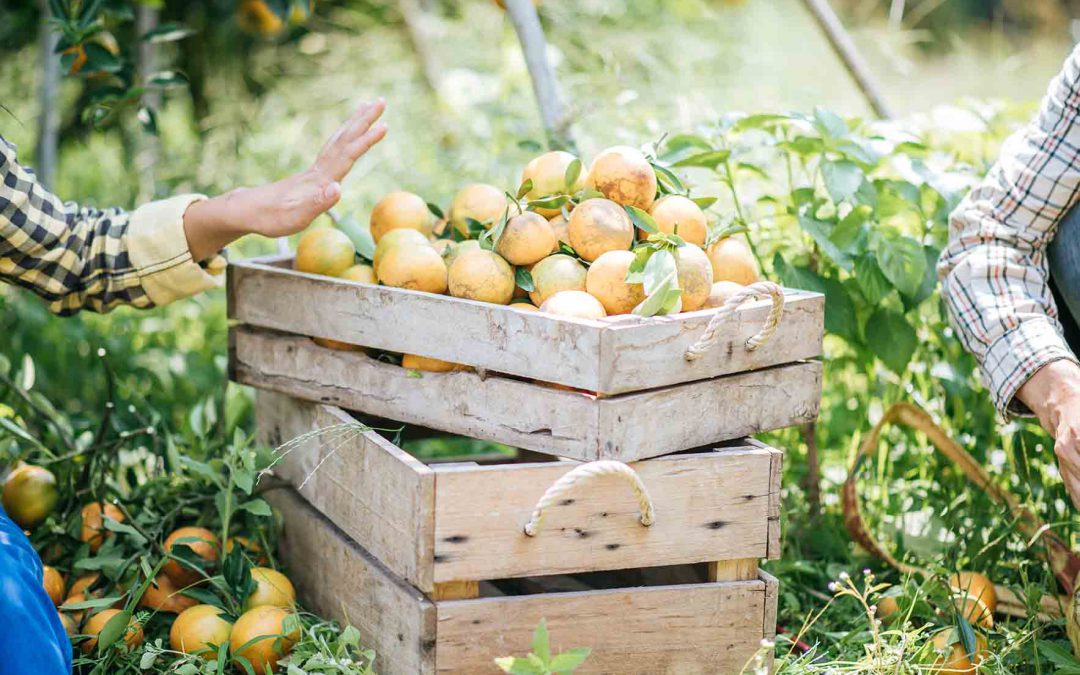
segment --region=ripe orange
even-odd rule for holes
[[[640,151],[628,146],[616,146],[604,150],[595,158],[587,178],[587,185],[600,192],[608,199],[622,205],[634,206],[647,211],[652,207],[657,189],[657,181],[655,173],[647,159]]]
[[[272,672],[276,669],[278,661],[290,652],[295,642],[299,637],[299,628],[285,635],[286,621],[292,614],[287,610],[278,607],[262,606],[247,611],[236,620],[230,636],[230,651],[233,655],[234,663],[241,672],[245,672],[242,659],[246,660],[257,673]]]
[[[546,196],[567,194],[568,186],[570,195],[583,188],[585,183],[585,171],[581,172],[573,185],[567,186],[565,181],[567,169],[571,163],[577,159],[573,154],[563,151],[552,151],[541,155],[530,161],[523,170],[521,181],[522,185],[526,180],[532,180],[532,188],[526,195],[527,200],[535,200]],[[550,218],[559,214],[559,209],[543,209],[539,208],[535,211],[546,218]]]
[[[984,575],[974,572],[962,571],[950,576],[949,585],[954,598],[954,602],[960,612],[973,624],[977,624],[987,628],[992,628],[994,624],[993,615],[997,607],[997,600],[996,591],[991,580]]]
[[[509,304],[509,307],[521,310],[532,311],[536,311],[539,309],[534,305],[527,302],[517,302]]]
[[[722,306],[731,297],[743,289],[743,286],[734,282],[726,281],[717,281],[712,284],[709,295],[702,307],[705,308],[717,308]]]
[[[97,582],[101,575],[95,572],[79,576],[72,584],[66,595],[69,598],[75,595],[84,594],[90,586]]]
[[[166,573],[160,572],[155,578],[138,601],[138,606],[160,612],[179,613],[198,604],[198,601],[183,594]]]
[[[676,250],[676,259],[679,285],[682,290],[681,302],[683,311],[692,311],[702,308],[711,293],[713,274],[709,258],[701,248],[694,244],[684,244]]]
[[[105,540],[112,537],[113,533],[104,528],[104,518],[107,517],[118,522],[126,520],[123,512],[113,504],[90,503],[84,506],[81,511],[82,519],[82,524],[80,536],[81,540],[89,545],[91,551],[96,552]]]
[[[568,224],[568,231],[571,245],[578,254],[587,261],[594,261],[605,252],[613,250],[628,250],[634,242],[634,228],[629,217],[622,207],[611,200],[597,198],[584,201],[571,213]]]
[[[537,213],[528,211],[510,218],[498,241],[494,250],[511,264],[525,266],[534,264],[551,253],[557,246],[556,235],[546,219]]]
[[[110,619],[122,612],[117,609],[105,609],[90,617],[83,626],[82,632],[86,635],[91,637],[81,644],[82,651],[87,654],[93,652],[97,645],[97,637]],[[139,622],[133,618],[129,622],[123,640],[129,650],[138,647],[143,642],[143,631]]]
[[[438,238],[430,242],[430,245],[445,259],[448,257],[455,246],[455,242],[452,239]]]
[[[591,319],[605,318],[606,314],[604,307],[598,300],[587,292],[569,290],[556,293],[547,299],[540,307],[539,311],[563,316]]]
[[[730,281],[744,285],[748,285],[758,280],[760,273],[757,263],[749,246],[743,240],[728,237],[714,243],[708,247],[708,255],[712,265],[714,281]]]
[[[560,241],[570,246],[568,226],[568,220],[560,213],[548,221],[556,237],[556,241],[552,249],[552,253],[558,253],[560,249],[559,245]]]
[[[59,609],[66,611],[73,619],[77,625],[82,623],[86,610],[82,609],[64,610],[68,606],[84,602],[89,599],[84,593],[75,593],[68,596],[63,602]]]
[[[79,634],[79,628],[74,618],[69,614],[62,612],[58,612],[62,624],[70,640]]]
[[[361,263],[353,265],[341,273],[341,278],[355,282],[371,284],[376,284],[377,281],[373,266]]]
[[[469,366],[411,354],[404,354],[402,358],[402,367],[408,370],[413,370],[440,373],[458,371],[467,371],[472,369]]]
[[[441,255],[430,245],[419,246],[401,245],[387,251],[380,261],[377,271],[378,277],[384,285],[444,295],[447,289],[447,267]]]
[[[195,654],[210,650],[229,641],[233,625],[220,616],[224,610],[211,605],[201,604],[187,608],[176,617],[169,632],[169,644],[172,649],[187,654]]]
[[[61,574],[53,567],[46,565],[43,568],[43,586],[46,592],[55,606],[59,606],[62,602],[64,598],[64,580]]]
[[[976,633],[976,647],[974,658],[970,660],[963,646],[956,629],[949,628],[941,631],[934,635],[932,642],[935,651],[946,653],[937,657],[931,673],[972,674],[977,672],[980,664],[984,662],[989,656],[987,640],[981,633]]]
[[[689,198],[679,195],[669,195],[659,199],[652,205],[650,212],[660,231],[669,234],[676,234],[686,242],[704,246],[707,237],[708,229],[706,217],[701,208]]]
[[[355,248],[348,236],[342,231],[328,227],[320,227],[306,231],[298,243],[294,263],[295,269],[302,272],[334,277],[339,276],[355,263]]]
[[[59,497],[55,476],[48,469],[34,465],[24,464],[10,472],[4,482],[1,499],[6,514],[21,528],[27,530],[33,529],[42,523],[54,509]]]
[[[377,244],[386,233],[395,229],[411,229],[421,232],[426,237],[431,235],[434,223],[434,217],[424,200],[417,195],[406,191],[394,191],[382,198],[372,210],[370,218],[370,231],[374,240]]]
[[[457,257],[466,252],[481,249],[479,241],[475,240],[465,240],[453,244],[449,249],[445,256],[444,255],[448,269],[453,263]]]
[[[377,275],[381,261],[388,251],[399,246],[420,247],[431,246],[431,242],[420,232],[410,229],[392,230],[384,235],[376,246],[373,255],[373,267]]]
[[[200,558],[204,561],[203,567],[210,571],[213,564],[218,560],[220,547],[219,539],[209,530],[199,527],[181,527],[172,532],[166,539],[164,543],[164,548],[167,552],[171,552],[174,546],[187,546]],[[170,559],[163,567],[163,571],[177,588],[183,588],[197,583],[204,579],[203,575],[198,571],[175,559]]]
[[[451,296],[497,304],[510,304],[516,287],[514,271],[508,262],[496,253],[488,250],[478,249],[459,254],[449,268],[449,288]]]
[[[639,283],[631,284],[625,280],[631,264],[635,257],[633,251],[607,251],[596,259],[590,267],[586,276],[586,291],[600,301],[608,315],[623,314],[629,313],[646,298],[643,285]]]
[[[900,610],[898,602],[896,598],[891,596],[884,596],[875,604],[876,612],[875,617],[886,623],[891,620]]]
[[[570,290],[586,291],[587,269],[576,259],[566,254],[556,254],[547,257],[535,264],[531,271],[534,286],[534,290],[529,293],[530,300],[538,307],[548,298],[559,291]]]
[[[489,229],[500,221],[507,210],[508,204],[507,198],[504,192],[498,188],[487,184],[473,184],[462,189],[454,198],[451,204],[449,216],[452,226],[463,235],[468,237],[468,218],[484,223],[485,229]]]
[[[266,567],[253,567],[251,571],[251,576],[257,586],[248,597],[243,608],[248,610],[261,606],[271,606],[287,608],[291,607],[295,604],[296,598],[294,586],[285,575],[273,569]]]

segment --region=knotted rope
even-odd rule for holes
[[[782,316],[785,300],[783,290],[779,285],[768,281],[760,281],[749,285],[728,299],[713,316],[700,338],[686,349],[685,360],[692,361],[698,359],[718,344],[723,336],[718,330],[746,300],[768,295],[772,300],[772,308],[761,330],[746,340],[745,347],[752,352],[767,342],[777,330]]]
[[[537,503],[528,522],[524,525],[524,533],[531,538],[539,533],[545,510],[563,499],[565,495],[578,485],[597,477],[614,475],[622,478],[631,484],[639,503],[641,525],[648,527],[655,523],[655,514],[653,504],[646,488],[639,475],[625,463],[612,460],[600,460],[579,465],[561,477],[550,486]]]

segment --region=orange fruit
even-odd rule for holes
[[[584,201],[571,213],[568,224],[568,232],[571,246],[584,260],[593,261],[608,250],[628,250],[634,242],[634,228],[628,215],[620,205],[608,199],[595,198]]]
[[[640,151],[628,146],[615,146],[602,151],[594,160],[586,181],[588,186],[600,192],[608,199],[625,206],[633,206],[648,211],[652,205],[656,195],[657,183],[655,172],[646,157]]]
[[[353,265],[340,274],[340,278],[355,282],[370,284],[376,284],[377,281],[373,266],[361,263]]]
[[[169,631],[169,644],[172,649],[187,654],[196,654],[209,651],[229,641],[233,624],[220,616],[224,610],[211,605],[200,604],[187,608],[176,617]]]
[[[626,276],[635,257],[634,252],[618,250],[605,252],[593,262],[586,275],[586,291],[600,301],[608,315],[627,314],[646,298],[642,283],[626,283]]]
[[[468,219],[472,219],[483,223],[485,228],[489,229],[500,221],[508,209],[508,202],[505,193],[497,187],[486,184],[474,184],[465,187],[455,196],[451,204],[449,216],[452,226],[466,237],[469,233]]]
[[[399,246],[421,247],[431,246],[431,242],[421,232],[411,229],[392,230],[384,235],[376,246],[373,255],[373,268],[377,274],[382,258],[391,250]]]
[[[90,637],[80,645],[84,653],[88,654],[94,651],[97,645],[97,637],[110,619],[122,612],[117,609],[105,609],[90,617],[83,626],[82,633]],[[123,640],[129,650],[138,647],[143,642],[143,629],[137,620],[130,618]]]
[[[469,366],[411,354],[404,354],[402,358],[402,367],[408,370],[415,370],[419,371],[440,373],[458,371],[467,371],[472,369]]]
[[[52,472],[40,466],[24,464],[10,472],[4,482],[0,500],[7,515],[21,528],[25,530],[33,529],[42,523],[54,509],[59,497],[56,479]]]
[[[949,585],[957,608],[969,622],[988,628],[992,628],[994,624],[993,614],[997,607],[997,600],[996,591],[991,580],[987,576],[974,572],[962,571],[950,576]]]
[[[377,268],[378,277],[384,285],[400,288],[422,291],[437,294],[444,294],[448,288],[447,267],[441,255],[430,245],[419,246],[401,245],[391,249],[384,254]]]
[[[529,293],[532,303],[538,307],[550,296],[560,291],[569,290],[575,290],[586,291],[587,270],[577,259],[565,254],[556,254],[547,257],[535,264],[531,271],[534,286],[534,290]]]
[[[760,273],[757,263],[749,246],[742,240],[729,237],[720,240],[709,246],[707,251],[712,267],[714,281],[730,281],[744,285],[748,285],[758,280]]]
[[[251,576],[257,586],[248,597],[243,608],[248,610],[261,606],[273,606],[287,608],[291,607],[295,604],[296,596],[294,587],[290,580],[282,573],[267,567],[253,567],[251,571]]]
[[[509,304],[513,297],[516,285],[514,270],[507,261],[497,254],[489,250],[480,249],[467,251],[456,257],[449,270],[449,290],[451,295],[455,297],[497,304]]]
[[[276,669],[278,661],[290,652],[295,642],[299,637],[299,628],[285,635],[286,621],[292,615],[290,611],[278,607],[268,606],[261,606],[247,611],[239,617],[233,626],[230,638],[230,651],[233,656],[234,663],[241,672],[245,672],[242,659],[247,661],[257,673],[272,672]]]
[[[585,172],[581,171],[574,185],[567,186],[565,181],[567,167],[578,158],[569,152],[561,151],[553,151],[542,154],[530,161],[523,170],[521,184],[528,180],[532,180],[532,188],[526,195],[526,199],[533,200],[554,195],[572,194],[583,188],[585,183]],[[534,211],[547,219],[560,214],[559,208],[552,209],[538,208]]]
[[[416,194],[405,191],[394,191],[382,198],[372,210],[370,218],[370,231],[374,240],[377,244],[386,233],[395,229],[411,229],[421,232],[426,237],[431,235],[434,223],[434,217],[424,200]]]
[[[160,612],[179,613],[198,604],[198,601],[181,593],[181,589],[177,587],[169,576],[162,571],[155,578],[138,601],[138,606]]]
[[[125,517],[122,511],[113,504],[90,503],[84,506],[81,511],[82,523],[80,537],[83,542],[87,543],[92,551],[96,552],[105,540],[112,537],[113,533],[104,528],[104,518],[107,517],[118,522],[123,522]]]
[[[478,240],[465,240],[456,243],[448,249],[445,258],[448,268],[451,266],[458,256],[469,251],[478,250],[482,250]]]
[[[84,593],[75,593],[68,596],[63,602],[59,609],[69,613],[77,625],[81,624],[86,612],[85,609],[66,610],[65,608],[70,605],[73,605],[87,601],[88,599]]]
[[[430,242],[430,245],[445,259],[449,256],[451,252],[455,247],[455,242],[450,239],[439,238]]]
[[[328,227],[309,229],[298,242],[294,263],[294,268],[298,271],[325,276],[338,277],[355,263],[355,249],[349,237],[342,231]]]
[[[72,595],[84,594],[90,586],[94,584],[100,578],[100,574],[95,572],[79,576],[72,584],[66,595],[69,599]]]
[[[231,554],[235,545],[239,545],[246,555],[253,561],[265,564],[268,559],[260,543],[244,536],[229,537],[226,541],[225,550],[226,555]]]
[[[728,299],[742,290],[745,286],[729,281],[717,281],[712,284],[709,295],[706,299],[702,307],[705,308],[717,308],[723,306]]]
[[[192,552],[205,562],[203,567],[212,573],[212,565],[218,560],[220,547],[219,539],[210,530],[199,527],[181,527],[172,532],[166,539],[164,543],[164,548],[167,552],[171,552],[174,546],[184,545],[190,548]],[[204,579],[202,574],[176,559],[170,559],[164,565],[162,569],[177,588],[184,588],[198,583]]]
[[[64,580],[61,574],[53,567],[46,565],[43,568],[43,586],[50,599],[55,606],[59,606],[62,602],[64,598]]]
[[[568,220],[560,213],[549,220],[549,223],[555,235],[556,239],[552,249],[552,253],[558,253],[560,249],[559,245],[560,241],[570,246],[568,226]]]
[[[976,632],[976,647],[974,658],[970,658],[963,646],[956,629],[949,628],[935,634],[932,641],[935,651],[945,653],[939,655],[935,661],[932,673],[970,674],[978,672],[978,667],[989,657],[987,639],[981,634]]]
[[[533,264],[550,254],[557,245],[556,235],[546,219],[537,213],[528,211],[510,218],[496,244],[495,251],[512,265],[528,266]]]
[[[709,258],[701,248],[694,244],[684,244],[677,249],[676,258],[679,286],[682,290],[681,302],[683,311],[693,311],[703,307],[711,292],[713,280],[713,274]]]
[[[285,29],[285,22],[267,6],[263,0],[245,0],[237,7],[237,18],[241,29],[248,33],[267,38],[280,34]]]
[[[535,305],[525,302],[517,302],[509,304],[509,307],[521,310],[532,311],[537,311],[538,309]]]
[[[699,206],[689,198],[679,195],[669,195],[661,198],[652,205],[650,212],[660,231],[669,234],[676,234],[686,242],[704,246],[708,232],[707,220],[705,214]],[[645,233],[639,231],[640,238],[646,238]]]
[[[603,318],[607,315],[601,302],[587,292],[570,290],[556,293],[550,297],[540,306],[539,311],[562,316],[590,319],[598,319]]]
[[[74,618],[69,614],[62,612],[58,612],[62,624],[70,640],[79,634],[79,628]]]

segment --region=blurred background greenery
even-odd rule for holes
[[[318,2],[311,17],[269,37],[241,28],[234,1],[162,2],[162,21],[183,21],[199,32],[159,48],[162,67],[177,68],[191,84],[167,87],[157,120],[160,151],[151,191],[157,196],[188,191],[212,193],[275,179],[306,166],[324,139],[360,100],[380,95],[388,100],[389,137],[362,161],[346,182],[339,211],[363,219],[376,200],[391,189],[410,189],[443,206],[462,183],[478,180],[511,187],[544,138],[520,48],[506,16],[490,0],[427,0],[428,38],[415,44],[393,0]],[[544,0],[540,10],[583,156],[615,143],[641,144],[713,123],[730,112],[803,111],[822,105],[850,117],[870,114],[864,101],[799,0]],[[913,313],[921,344],[906,373],[897,374],[860,360],[838,339],[829,338],[822,418],[814,437],[823,452],[823,516],[806,495],[807,437],[790,430],[769,438],[787,449],[785,559],[771,567],[783,580],[780,624],[796,631],[837,573],[867,563],[843,532],[836,496],[849,453],[874,418],[894,400],[915,399],[943,417],[947,428],[1062,533],[1072,537],[1071,512],[1044,435],[1028,422],[997,427],[990,401],[974,375],[974,362],[952,340],[935,296]],[[948,166],[971,178],[984,172],[1004,134],[1025,118],[1072,47],[1076,3],[1051,0],[844,0],[835,4],[895,109],[943,155]],[[223,292],[214,292],[145,313],[121,309],[108,316],[50,317],[33,296],[0,286],[0,353],[15,363],[34,362],[37,388],[74,420],[93,420],[105,406],[106,388],[99,347],[108,352],[120,399],[156,412],[164,425],[184,429],[220,408],[227,391],[231,420],[248,423],[249,395],[225,383],[226,324]],[[1027,559],[995,505],[931,459],[920,441],[894,433],[894,448],[924,450],[902,461],[885,451],[877,464],[875,508],[909,550],[941,556],[941,564],[975,566],[1013,584],[1054,590],[1048,571]],[[55,189],[64,198],[97,205],[134,206],[141,182],[134,156],[145,133],[132,114],[112,115],[96,126],[82,116],[95,83],[85,78],[64,78],[60,91],[61,149]],[[40,14],[32,2],[0,4],[0,134],[20,147],[22,161],[30,164],[36,140],[41,67],[35,38]],[[867,618],[853,605],[803,636],[836,654],[861,654]],[[999,642],[1017,653],[999,672],[1038,671],[1034,638],[1061,639],[1061,623],[999,626]],[[233,258],[273,251],[273,243],[250,238],[233,247]],[[771,252],[786,244],[782,228],[754,232]],[[941,541],[972,541],[971,549],[941,554]],[[906,478],[901,490],[885,472]]]

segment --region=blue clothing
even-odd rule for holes
[[[1061,220],[1054,238],[1047,248],[1047,256],[1051,288],[1059,313],[1065,340],[1075,354],[1080,354],[1080,207],[1070,210]]]
[[[0,509],[0,626],[0,675],[69,675],[72,671],[72,647],[58,613],[42,584],[42,563],[22,530]]]

